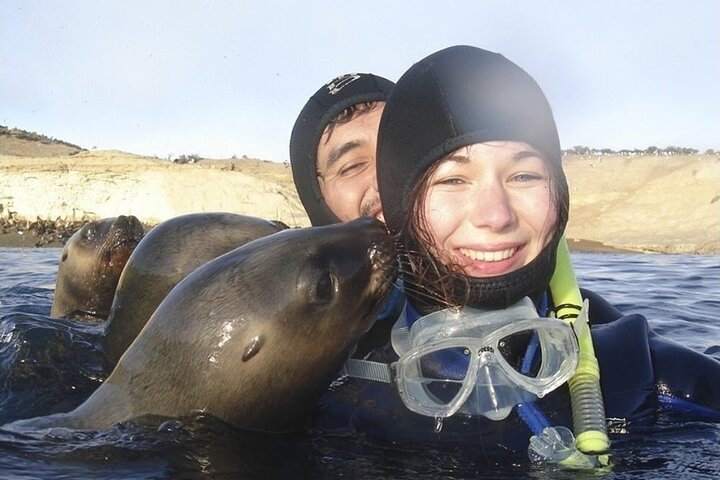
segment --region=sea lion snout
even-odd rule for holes
[[[115,242],[115,246],[127,245],[133,248],[138,244],[145,234],[144,227],[137,217],[130,215],[127,216],[121,215],[117,217],[117,219],[111,226],[111,235],[109,235]]]
[[[384,224],[374,218],[364,217],[345,223],[320,228],[334,231],[335,235],[327,235],[327,251],[321,256],[331,263],[330,270],[334,272],[339,280],[341,294],[337,301],[346,304],[347,318],[364,319],[356,325],[360,328],[368,327],[372,324],[373,316],[370,312],[378,309],[384,302],[394,286],[398,271],[395,245],[392,237],[387,231]]]

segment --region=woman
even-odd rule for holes
[[[378,135],[377,176],[386,224],[402,246],[401,260],[407,305],[389,336],[362,347],[348,366],[350,376],[336,383],[324,402],[317,424],[324,428],[351,429],[397,442],[460,444],[491,456],[525,457],[530,437],[548,426],[573,427],[567,383],[577,364],[577,348],[571,328],[559,320],[544,318],[563,305],[550,285],[556,270],[556,256],[567,221],[569,200],[556,127],[549,104],[535,81],[523,70],[500,55],[473,47],[457,46],[434,53],[414,65],[399,80],[387,100]],[[594,342],[601,371],[602,398],[608,418],[639,419],[680,396],[700,404],[695,411],[720,420],[720,361],[665,342],[648,331],[646,320],[638,315],[624,316],[594,293],[583,292],[589,299]],[[370,373],[382,365],[392,364],[385,374]],[[693,371],[705,371],[709,376],[688,378]],[[685,363],[681,371],[675,368],[678,357]],[[540,344],[541,358],[530,352]],[[661,396],[656,394],[659,383],[666,387]]]
[[[560,145],[550,107],[538,86],[525,72],[499,55],[470,47],[454,47],[434,54],[413,66],[403,77],[404,83],[392,93],[393,106],[382,118],[378,150],[382,160],[378,167],[378,178],[387,226],[413,249],[419,249],[423,255],[410,256],[414,287],[432,286],[425,299],[418,290],[415,300],[420,306],[442,305],[443,301],[492,308],[506,307],[529,295],[537,298],[546,288],[554,269],[556,248],[566,224],[568,211],[568,188],[562,168]],[[444,298],[432,300],[439,284]]]

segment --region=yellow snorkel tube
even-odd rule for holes
[[[576,448],[582,453],[597,456],[600,465],[608,465],[610,442],[607,432],[603,401],[599,382],[600,376],[599,367],[595,354],[589,326],[575,331],[578,337],[579,351],[578,367],[568,382],[571,399]],[[550,289],[556,310],[556,317],[572,323],[582,310],[583,302],[571,261],[567,241],[563,235],[558,245],[555,271],[550,282]]]

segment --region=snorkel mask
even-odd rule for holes
[[[484,416],[492,420],[501,420],[507,417],[515,405],[542,397],[567,381],[575,370],[578,362],[578,343],[572,325],[554,318],[539,318],[531,299],[525,298],[507,309],[485,311],[467,307],[455,310],[447,309],[435,312],[420,318],[408,328],[405,310],[392,330],[392,345],[401,358],[391,365],[352,359],[346,364],[347,372],[352,376],[394,383],[404,404],[413,412],[440,419],[459,413]]]

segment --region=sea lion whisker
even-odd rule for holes
[[[404,282],[403,285],[405,292],[414,296],[421,300],[427,300],[436,302],[446,306],[451,306],[451,302],[434,290],[412,282]]]

